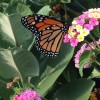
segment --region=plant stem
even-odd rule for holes
[[[89,34],[90,38],[93,40],[94,44],[98,47],[97,50],[100,51],[100,46],[97,44],[95,39],[92,34]]]
[[[87,45],[93,50],[96,52],[99,50],[97,48],[95,49],[92,48],[92,43],[90,46],[90,43],[86,40],[84,40]]]
[[[99,62],[95,60],[94,62],[100,66],[100,63]]]
[[[76,4],[82,8],[84,10],[88,10],[83,6],[76,0],[75,0]]]

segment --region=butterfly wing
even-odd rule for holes
[[[38,23],[43,21],[48,18],[48,16],[44,17],[46,16],[40,15],[35,14],[33,15],[23,16],[21,19],[21,23],[34,34],[37,35],[39,34],[38,29],[36,26]]]
[[[59,52],[63,38],[66,31],[65,25],[61,22],[53,18],[47,16],[39,15],[30,15],[26,17],[22,17],[21,21],[23,25],[34,33],[35,33],[36,37],[36,46],[38,50],[48,56],[49,56],[53,57],[58,55],[59,53]]]

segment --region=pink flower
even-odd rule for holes
[[[67,33],[64,37],[64,41],[63,39],[64,43],[70,42],[69,41],[68,35]]]
[[[75,58],[74,60],[77,65],[79,63],[79,59]]]
[[[88,18],[88,14],[90,13],[86,12],[79,16],[80,19],[84,19]]]
[[[79,68],[79,64],[77,63],[75,63],[75,67],[78,68]]]
[[[84,27],[85,28],[91,31],[92,29],[93,31],[93,25],[89,24],[85,24]]]
[[[71,44],[72,47],[73,45],[73,47],[77,46],[78,42],[79,41],[75,38],[71,38],[70,40]]]
[[[15,96],[14,96],[13,100],[19,100],[19,96],[17,95]]]
[[[97,19],[98,18],[92,18],[89,20],[89,24],[90,24],[94,26],[98,25],[99,23]]]
[[[75,58],[79,58],[81,54],[80,49],[75,56]]]
[[[79,63],[80,61],[79,60],[81,56],[85,50],[92,50],[96,48],[96,44],[93,42],[92,42],[89,44],[84,43],[81,47],[80,49],[76,54],[74,60],[76,69],[77,68],[79,68]],[[84,64],[84,68],[89,68],[90,64],[91,66],[91,61],[88,61],[88,62]],[[97,44],[100,44],[100,38],[97,42],[96,40]]]
[[[76,20],[77,24],[82,25],[85,23],[84,19],[79,19],[81,20]]]
[[[88,44],[86,50],[91,50],[96,48],[96,44],[94,42],[90,42],[92,43]]]
[[[14,100],[41,100],[40,95],[34,91],[29,89],[25,90],[27,91],[22,92],[19,96],[17,95],[12,99]]]
[[[97,42],[97,44],[100,44],[100,38]]]
[[[79,61],[80,57],[85,50],[86,50],[87,46],[86,42],[85,44],[83,44],[78,52],[76,53],[74,61],[75,63],[75,67],[78,68],[79,68]],[[84,66],[84,68],[88,68],[86,63]]]
[[[71,43],[72,48],[73,47],[77,46],[78,42],[79,41],[75,38],[70,38],[69,40],[68,35],[67,33],[64,37],[64,41],[63,39],[64,43],[66,43],[70,41]]]
[[[86,50],[91,50],[91,47],[89,46],[87,46]]]
[[[81,53],[83,53],[86,49],[87,44],[85,42],[81,47]]]

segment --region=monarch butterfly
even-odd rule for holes
[[[63,40],[64,35],[67,31],[67,24],[65,24],[61,21],[55,19],[55,18],[47,16],[35,14],[33,15],[23,16],[21,19],[21,23],[27,28],[34,34],[35,34],[36,38],[35,43],[38,50],[47,56],[52,57],[54,57],[58,55],[59,53],[59,49],[60,51],[61,44]]]

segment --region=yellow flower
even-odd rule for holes
[[[70,29],[69,27],[68,33],[71,33],[72,31],[71,27]]]
[[[98,12],[94,12],[89,14],[89,18],[100,18],[100,13]]]
[[[69,26],[68,34],[68,38],[71,38],[75,36],[76,32],[76,26],[74,25],[70,27]]]
[[[89,15],[89,18],[93,18],[94,17],[94,13],[89,13],[88,17]]]
[[[100,12],[100,8],[91,8],[93,9],[89,9],[88,12],[91,13],[96,12]]]
[[[96,12],[94,15],[94,18],[100,18],[100,13]]]
[[[80,42],[84,40],[84,36],[80,34],[80,35],[77,36],[78,42]]]
[[[72,24],[76,25],[78,23],[76,22],[78,21],[74,20],[73,19]]]
[[[96,8],[92,9],[94,8],[92,8],[88,10],[90,13],[96,11]]]
[[[73,29],[73,27],[69,27],[68,34],[68,38],[70,38],[74,37],[75,32],[74,34]]]
[[[81,25],[76,25],[76,27],[75,27],[78,33],[79,32],[84,29],[83,28]]]
[[[85,28],[81,30],[80,33],[81,35],[86,36],[89,34],[89,30],[88,30]]]
[[[71,32],[68,34],[68,38],[71,38],[75,36],[76,32]]]

